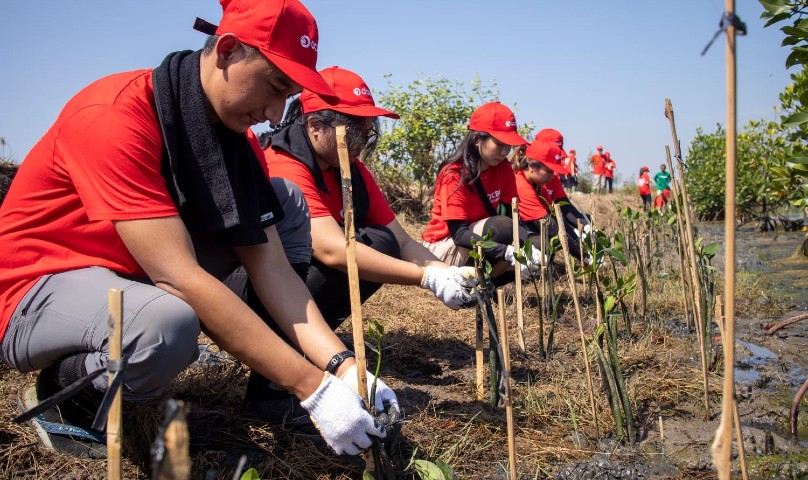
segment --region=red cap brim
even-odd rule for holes
[[[334,106],[331,110],[341,113],[359,117],[374,117],[381,116],[393,119],[400,119],[399,115],[391,111],[371,105],[359,105],[355,106]]]
[[[501,142],[507,145],[514,146],[525,145],[529,143],[516,132],[489,132],[492,136]]]
[[[569,171],[563,166],[564,165],[547,162],[539,162],[541,163],[546,167],[550,169],[556,174],[561,175],[565,175],[569,173]]]
[[[338,97],[334,91],[327,83],[318,72],[299,63],[273,53],[262,49],[262,53],[285,74],[292,80],[303,88],[311,91],[321,96],[327,101],[338,101]]]

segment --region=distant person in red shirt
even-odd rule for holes
[[[609,152],[605,152],[603,155],[604,161],[603,174],[605,181],[605,188],[608,188],[608,192],[613,194],[613,185],[614,171],[616,167],[616,163],[611,157]]]
[[[605,182],[604,173],[604,166],[605,160],[603,156],[603,146],[597,146],[597,153],[593,155],[590,159],[591,171],[593,175],[593,188],[596,193],[602,193]]]
[[[562,215],[578,213],[581,219],[585,218],[568,200],[560,183],[559,175],[567,173],[567,169],[560,163],[567,154],[553,142],[535,141],[527,147],[525,154],[514,166],[519,203],[519,216],[521,224],[525,227],[527,239],[540,234],[540,220],[547,219],[548,238],[557,237],[559,228],[552,205],[557,202],[561,204]],[[569,245],[571,254],[580,260],[581,254],[578,241],[571,241],[578,238],[577,217],[575,222],[564,220],[566,234],[570,240]],[[534,245],[538,246],[538,240],[533,240]],[[585,226],[589,221],[584,221]]]
[[[280,122],[287,98],[305,87],[331,97],[335,94],[316,71],[318,32],[314,18],[299,1],[222,0],[223,16],[218,26],[198,23],[200,29],[211,35],[202,50],[170,53],[159,67],[111,75],[90,84],[67,103],[52,127],[27,155],[0,209],[0,354],[5,362],[21,372],[40,370],[35,387],[20,396],[26,407],[71,385],[80,390],[77,396],[41,413],[43,419],[64,424],[48,433],[39,416],[32,419],[42,439],[53,439],[49,446],[63,445],[66,453],[95,458],[105,455],[103,433],[91,429],[92,416],[109,384],[105,373],[108,367],[107,312],[109,288],[124,290],[123,353],[127,360],[122,387],[124,402],[156,399],[170,381],[199,356],[197,340],[201,327],[221,348],[293,394],[335,452],[356,455],[386,433],[366,410],[350,379],[338,378],[356,364],[350,357],[326,374],[331,360],[339,357],[346,347],[326,324],[305,286],[291,269],[275,224],[284,217],[306,215],[293,201],[299,190],[268,178],[261,150],[249,127],[262,121]],[[239,266],[245,267],[258,301],[253,305],[235,295],[223,281]],[[279,338],[267,323],[277,324],[294,341],[297,350]],[[395,402],[395,394],[385,386],[383,396]]]
[[[265,149],[266,159],[271,176],[289,179],[301,188],[310,212],[313,258],[301,274],[326,320],[335,329],[351,314],[344,232],[343,202],[339,162],[334,126],[346,125],[351,168],[354,216],[356,227],[357,250],[356,254],[362,302],[366,300],[384,284],[416,285],[429,289],[448,306],[454,309],[473,306],[477,301],[463,285],[463,274],[474,277],[473,268],[463,271],[442,262],[419,242],[411,238],[401,226],[375,180],[360,158],[368,158],[376,144],[379,125],[378,116],[399,119],[396,113],[375,106],[371,90],[360,76],[351,71],[337,67],[330,67],[320,72],[339,97],[339,102],[328,102],[312,91],[305,90],[288,108],[283,128],[272,135],[270,146]]]
[[[662,210],[666,207],[667,203],[667,202],[664,196],[663,191],[658,190],[656,196],[654,200],[654,208],[661,211]]]
[[[521,146],[527,143],[518,133],[516,120],[511,110],[500,102],[491,102],[481,106],[472,114],[468,127],[469,131],[453,155],[441,163],[438,170],[431,218],[423,235],[424,245],[439,258],[449,264],[459,266],[467,264],[473,240],[479,240],[488,232],[493,233],[490,239],[495,245],[484,250],[484,256],[492,263],[495,283],[512,281],[512,271],[517,263],[512,245],[513,238],[510,214],[511,199],[517,196],[514,175],[507,158],[513,146]]]
[[[573,193],[574,193],[578,185],[578,172],[576,150],[571,148],[568,153],[568,157],[563,160],[562,164],[566,169],[568,173],[560,176],[563,187]]]
[[[643,204],[643,208],[646,212],[651,208],[651,190],[650,185],[649,168],[646,166],[642,166],[640,170],[637,182],[639,193],[642,199]]]

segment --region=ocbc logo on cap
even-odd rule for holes
[[[353,89],[353,91],[354,95],[358,96],[362,95],[366,95],[372,98],[372,94],[370,90],[367,88],[361,88],[357,87]]]
[[[311,38],[307,35],[302,35],[300,39],[300,43],[303,48],[312,48],[316,53],[317,51],[318,45],[317,43],[312,41]]]
[[[510,121],[506,121],[505,124],[506,127],[517,127],[517,123],[514,119],[514,121],[508,120]]]

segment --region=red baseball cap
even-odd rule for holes
[[[223,16],[218,26],[212,25],[198,19],[194,28],[209,34],[221,35],[232,32],[244,43],[260,50],[263,55],[291,79],[302,87],[326,96],[336,96],[333,91],[316,71],[316,65],[319,37],[316,22],[310,12],[297,0],[219,0],[223,10]]]
[[[603,147],[599,145],[597,147],[598,152],[599,151],[603,150]]]
[[[548,141],[556,143],[559,147],[563,149],[563,145],[564,141],[563,136],[559,131],[550,128],[546,128],[538,132],[534,140],[537,141]]]
[[[511,146],[524,145],[528,143],[525,139],[520,136],[517,129],[517,124],[513,112],[506,106],[496,101],[484,104],[475,110],[470,119],[468,129],[488,133],[501,142]]]
[[[337,96],[336,102],[331,103],[313,91],[304,89],[300,97],[303,113],[308,113],[323,110],[332,110],[337,112],[360,117],[370,117],[383,116],[395,119],[400,118],[398,114],[388,110],[376,107],[371,90],[360,76],[351,71],[334,66],[320,71],[320,74],[329,86],[333,89]]]
[[[606,158],[610,158],[610,152],[604,152],[603,156]]]
[[[641,171],[650,171],[649,167],[645,166],[643,166],[642,168],[641,166]]]
[[[569,152],[573,154],[577,153],[576,152],[576,150],[574,149],[570,149],[570,150]]]
[[[527,148],[525,154],[527,158],[541,163],[546,167],[552,170],[557,174],[568,174],[569,172],[561,163],[562,159],[567,157],[566,153],[554,142],[537,140],[530,144]]]

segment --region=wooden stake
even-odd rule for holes
[[[677,246],[679,251],[680,265],[680,281],[682,285],[683,308],[685,315],[686,326],[689,330],[691,326],[688,289],[688,276],[685,271],[688,264],[685,259],[687,255],[686,251],[684,228],[682,218],[682,209],[679,194],[679,189],[676,183],[675,173],[671,159],[670,148],[666,144],[665,148],[667,165],[671,175],[671,184],[673,188],[673,195],[676,206],[676,214],[678,235],[677,236]]]
[[[157,480],[186,480],[190,478],[191,470],[191,462],[189,454],[189,435],[186,418],[187,405],[183,401],[175,400],[169,400],[176,403],[176,412],[170,421],[164,433],[165,447],[165,456],[156,475]],[[165,412],[171,411],[169,407],[166,407]]]
[[[484,383],[484,337],[483,339],[484,329],[482,313],[482,306],[478,304],[476,308],[476,322],[475,360],[476,366],[476,399],[480,401],[484,399],[485,390]]]
[[[373,413],[374,405],[370,404],[368,394],[363,320],[356,255],[355,223],[352,198],[352,184],[350,168],[350,158],[346,141],[346,129],[344,125],[336,126],[336,135],[337,147],[340,165],[343,202],[345,238],[346,238],[347,268],[351,309],[351,319],[354,351],[356,358],[359,395],[366,403]]]
[[[564,221],[562,213],[558,204],[553,204],[557,220],[560,226],[558,236],[561,242],[570,289],[574,303],[581,342],[582,351],[587,379],[587,384],[597,439],[599,442],[599,428],[594,396],[586,341],[582,323],[582,315],[577,293],[577,290],[574,277],[574,271],[571,263],[568,244],[564,227]]]
[[[108,474],[108,480],[121,480],[121,435],[122,407],[121,388],[119,387],[115,393],[108,413],[106,430],[107,442]],[[122,356],[122,330],[123,308],[123,292],[119,289],[110,289],[108,293],[108,319],[109,335],[108,342],[109,346],[108,361],[120,361]],[[114,373],[109,373],[109,382],[112,383]]]
[[[505,403],[507,426],[510,479],[517,480],[515,441],[515,430],[512,404],[511,383],[510,355],[507,328],[507,322],[505,317],[504,296],[502,289],[497,289],[497,298],[499,310],[499,315],[501,346],[503,354],[503,376],[505,380]]]
[[[702,308],[702,301],[704,297],[698,271],[697,258],[693,228],[693,218],[690,211],[690,204],[687,192],[686,181],[682,164],[678,138],[676,134],[674,114],[670,100],[666,98],[665,105],[665,116],[670,120],[677,163],[681,181],[682,203],[686,224],[687,251],[689,255],[691,283],[694,289],[693,296],[696,317],[695,319],[699,341],[700,357],[702,365],[702,380],[704,392],[705,414],[705,421],[709,421],[711,417],[711,411],[708,392],[708,370],[706,350],[707,344],[711,339],[705,338],[704,328],[707,315]]]
[[[514,270],[515,274],[515,290],[518,328],[518,346],[521,353],[526,353],[526,348],[524,336],[524,324],[522,294],[522,287],[521,268],[517,265]],[[519,241],[519,225],[518,198],[512,198],[512,225],[513,247],[516,252],[520,249]]]
[[[726,149],[725,212],[725,284],[724,299],[725,303],[724,354],[724,377],[722,397],[722,410],[721,421],[712,448],[712,458],[720,479],[730,480],[732,427],[730,414],[734,407],[734,384],[735,308],[735,239],[736,151],[737,141],[736,122],[736,62],[735,58],[736,36],[736,29],[730,22],[726,28],[726,55],[727,114]],[[725,0],[725,14],[735,14],[735,0]]]

